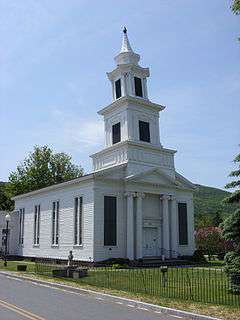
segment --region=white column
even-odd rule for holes
[[[163,247],[166,251],[166,255],[167,257],[169,256],[170,244],[170,239],[169,216],[169,211],[168,202],[170,198],[168,195],[162,195],[161,198],[163,206],[163,217],[162,222],[163,228],[162,226],[163,234]]]
[[[131,192],[129,192],[125,194],[127,197],[127,258],[131,260],[135,259],[134,258],[134,223],[133,204],[133,198],[135,195],[135,193]]]
[[[177,209],[177,205],[176,198],[175,196],[171,196],[171,232],[171,241],[173,253],[173,258],[175,258],[177,257],[178,249],[178,226]]]
[[[143,255],[142,251],[143,243],[142,235],[143,231],[143,218],[142,205],[142,201],[145,196],[144,193],[138,193],[136,194],[137,198],[137,202],[136,219],[136,257],[137,259],[141,259]]]

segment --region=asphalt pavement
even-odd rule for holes
[[[109,301],[107,297],[99,298],[90,294],[71,292],[71,290],[55,288],[49,285],[45,285],[34,283],[20,279],[16,279],[0,274],[0,320],[24,320],[28,319],[33,320],[164,320],[168,320],[185,319],[185,318],[173,315],[169,315],[146,308],[141,308],[136,306],[130,302],[126,304],[118,301],[113,302]]]

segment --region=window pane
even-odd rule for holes
[[[148,122],[140,121],[139,122],[139,139],[142,141],[146,142],[150,142],[150,133],[149,124]]]
[[[121,98],[121,79],[117,79],[119,80],[115,81],[115,90],[116,98],[117,100],[120,96]]]
[[[74,207],[74,244],[76,245],[78,241],[78,198],[75,198]]]
[[[136,96],[143,97],[142,86],[142,80],[139,78],[138,77],[134,77],[135,91]]]
[[[52,244],[56,243],[55,242],[55,224],[56,208],[56,204],[57,203],[53,202],[52,215]]]
[[[117,220],[117,210],[116,203],[117,205],[116,197],[110,196],[105,196],[104,199],[104,245],[116,245],[117,225],[116,226]]]
[[[121,141],[121,129],[120,122],[118,123],[113,125],[112,128],[112,142],[113,144],[117,143]]]
[[[59,240],[59,201],[57,201],[56,216],[56,230],[55,243],[58,244]]]
[[[37,227],[37,244],[39,244],[40,234],[40,204],[38,207],[38,212]]]
[[[82,206],[83,200],[81,196],[79,199],[79,245],[83,244],[82,243]]]
[[[179,231],[179,244],[182,245],[187,245],[188,243],[188,230],[187,213],[187,204],[185,203],[178,203],[178,213]]]
[[[37,206],[35,206],[34,219],[34,244],[36,244],[36,237],[37,223],[37,210],[38,212]]]

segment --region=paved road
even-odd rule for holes
[[[138,308],[131,304],[121,304],[118,302],[110,302],[107,297],[97,298],[90,294],[78,293],[32,283],[27,281],[14,279],[0,274],[0,320],[27,320],[25,319],[35,320],[120,320],[175,320],[180,317],[157,313],[151,310],[145,310]]]

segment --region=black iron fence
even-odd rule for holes
[[[193,267],[183,267],[137,268],[121,269],[118,265],[110,267],[88,267],[88,276],[80,279],[75,280],[82,284],[87,284],[100,287],[119,290],[151,296],[187,300],[206,303],[221,304],[236,306],[240,306],[240,294],[234,294],[231,290],[231,282],[229,278],[223,270],[219,268]],[[47,262],[36,262],[36,273],[52,276],[52,271],[58,269],[65,268],[61,265]]]

